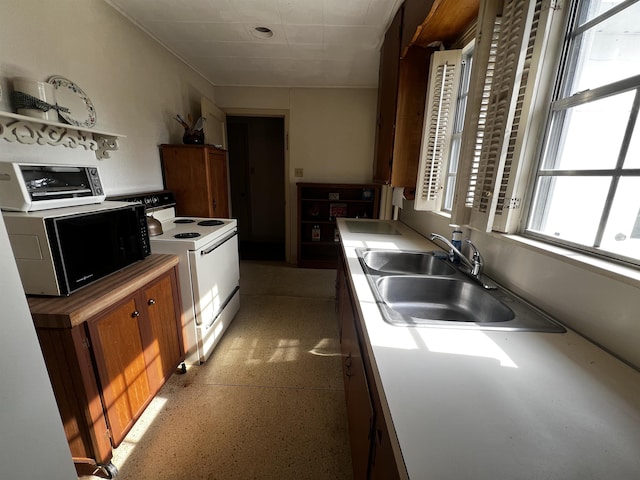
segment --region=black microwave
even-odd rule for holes
[[[151,253],[144,205],[124,202],[105,202],[95,205],[85,205],[30,212],[2,212],[24,289],[27,294],[60,296],[69,294],[95,281],[143,259]]]

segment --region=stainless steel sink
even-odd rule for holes
[[[395,326],[457,328],[516,331],[530,331],[564,333],[565,329],[543,312],[516,295],[500,287],[488,290],[456,268],[446,260],[437,256],[444,252],[424,252],[357,248],[357,254],[384,320]]]
[[[458,271],[444,260],[434,256],[432,252],[418,252],[402,251],[380,250],[368,250],[362,252],[361,258],[367,267],[380,272],[391,273],[435,275],[453,275]]]
[[[377,279],[376,285],[380,298],[390,309],[416,322],[426,320],[485,323],[496,323],[509,321],[514,319],[515,315],[513,311],[482,288],[467,281],[449,278],[435,277],[401,276],[387,276]]]

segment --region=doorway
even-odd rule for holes
[[[234,217],[238,218],[238,227],[240,258],[246,260],[262,260],[285,261],[285,147],[284,142],[285,136],[284,117],[226,116],[227,130],[231,199]]]

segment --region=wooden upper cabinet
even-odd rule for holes
[[[395,30],[398,15],[387,33],[381,54],[380,79],[378,94],[378,118],[374,170],[374,182],[415,189],[422,133],[422,128],[427,87],[429,58],[432,50],[419,47],[410,47],[404,58],[400,59],[400,33]],[[400,17],[403,10],[399,10]]]
[[[391,176],[391,185],[404,187],[411,190],[415,190],[421,145],[430,56],[433,50],[413,46],[408,49],[406,56],[400,60],[400,67],[395,124],[395,137],[393,147],[393,156]]]
[[[391,180],[394,136],[398,86],[402,25],[403,8],[402,5],[396,14],[392,23],[386,33],[381,50],[378,87],[378,105],[373,179],[377,182],[388,184]]]
[[[422,28],[422,23],[424,22],[435,3],[440,3],[440,0],[404,0],[403,27],[401,41],[401,57],[405,56],[409,48],[414,42]]]
[[[475,22],[478,16],[480,0],[434,0],[430,8],[427,15],[422,23],[418,26],[413,38],[412,44],[418,46],[426,47],[433,42],[441,41],[448,49],[453,42],[459,39],[464,32]]]
[[[185,216],[229,218],[227,159],[226,151],[207,145],[162,145],[162,158],[165,187],[174,192],[176,199],[176,212],[178,216]]]
[[[435,48],[431,46],[433,42],[442,41],[446,46],[461,37],[477,17],[480,0],[405,0],[386,33],[381,52],[378,91],[378,111],[373,176],[375,182],[403,187],[408,197],[415,191],[421,146],[425,104],[428,82],[430,57]]]

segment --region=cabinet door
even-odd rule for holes
[[[176,366],[183,358],[181,335],[180,314],[179,300],[177,296],[177,284],[173,270],[143,290],[142,302],[146,305],[147,316],[141,322],[143,336],[146,340],[145,356],[151,391],[155,393],[162,386],[175,370]]]
[[[207,162],[206,149],[201,146],[188,147],[178,146],[162,146],[162,156],[165,187],[174,192],[176,199],[176,212],[178,216],[212,217],[213,213],[210,200],[210,181]]]
[[[209,151],[209,166],[211,178],[211,182],[210,186],[212,194],[210,199],[212,211],[212,216],[218,218],[229,218],[229,212],[228,195],[227,164],[226,153],[223,151]]]
[[[362,357],[355,326],[355,319],[350,298],[346,284],[342,284],[340,288],[341,292],[340,313],[342,330],[341,337],[341,345],[345,391],[351,448],[353,471],[355,480],[366,479],[369,465],[370,440],[374,414]]]
[[[51,382],[71,453],[74,461],[83,462],[92,459],[99,463],[107,463],[113,456],[97,382],[95,377],[93,360],[87,347],[90,343],[84,325],[79,325],[72,328],[37,328],[38,338]]]
[[[141,414],[152,395],[146,371],[146,363],[144,353],[144,346],[139,328],[140,307],[136,304],[135,297],[130,297],[108,312],[89,321],[88,326],[103,396],[104,405],[114,447],[118,446],[136,419]]]
[[[429,70],[429,61],[432,50],[414,46],[410,48],[405,56],[400,62],[395,131],[392,166],[391,181],[391,186],[400,186],[414,190],[416,185],[418,167],[420,159],[425,103]]]
[[[374,182],[389,183],[391,179],[391,168],[393,151],[399,70],[402,27],[403,6],[401,6],[396,15],[385,36],[380,58],[378,96],[378,111],[374,159],[375,163],[373,175]]]
[[[376,419],[376,424],[373,431],[371,461],[369,476],[369,480],[395,480],[400,478],[391,443],[390,437],[385,422],[379,414]]]

